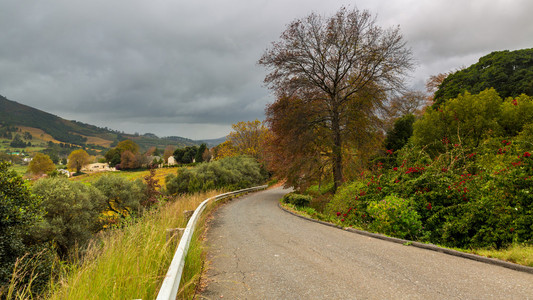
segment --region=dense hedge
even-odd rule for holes
[[[266,173],[255,159],[243,156],[229,157],[209,163],[203,163],[191,168],[179,168],[177,175],[168,175],[166,178],[166,189],[169,194],[191,193],[201,191],[224,188],[232,190],[244,188],[263,183],[266,179]]]
[[[393,164],[389,169],[379,162],[374,172],[364,173],[359,180],[344,185],[328,205],[327,212],[336,215],[343,224],[360,226],[367,229],[380,231],[394,236],[405,237],[456,247],[504,247],[514,242],[533,243],[533,145],[518,138],[511,140],[486,139],[483,144],[474,151],[458,144],[446,146],[448,151],[434,158],[421,149],[406,147],[397,153]]]

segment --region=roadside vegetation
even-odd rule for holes
[[[209,150],[205,144],[180,148],[164,144],[165,149],[144,147],[116,132],[108,149],[100,145],[85,148],[87,138],[55,128],[51,136],[0,122],[0,188],[0,298],[107,299],[154,298],[175,248],[165,237],[167,228],[184,227],[183,210],[192,210],[208,196],[221,191],[238,189],[260,184],[272,176],[297,190],[282,199],[286,206],[313,218],[402,238],[441,245],[532,266],[533,227],[533,91],[531,84],[533,53],[532,49],[494,52],[467,69],[433,76],[427,81],[427,93],[405,90],[404,75],[413,67],[413,58],[398,28],[381,28],[369,12],[342,8],[329,18],[314,13],[289,25],[280,40],[267,49],[258,62],[270,71],[265,80],[276,96],[275,101],[267,106],[265,123],[258,120],[234,124],[226,142]],[[202,267],[203,253],[198,233],[192,244],[181,297],[188,298],[193,294]],[[84,175],[83,167],[96,160],[118,170]],[[59,165],[80,176],[67,178]],[[159,138],[145,133],[145,141]],[[18,164],[16,173],[7,161]]]
[[[166,229],[185,227],[184,210],[194,210],[200,202],[217,193],[228,190],[249,187],[266,181],[267,173],[255,159],[236,154],[210,162],[196,163],[179,167],[92,173],[69,178],[59,175],[54,175],[47,169],[48,176],[36,179],[30,184],[10,168],[9,163],[2,162],[0,170],[2,206],[9,211],[1,211],[2,219],[9,230],[0,236],[2,243],[12,245],[1,257],[0,275],[1,279],[0,298],[28,298],[77,299],[98,298],[115,299],[154,298],[162,281],[174,252],[177,241],[170,242],[166,240]],[[203,250],[201,242],[193,241],[184,276],[182,296],[189,298],[194,294],[203,265]],[[45,154],[34,163],[52,169],[53,164]]]
[[[211,191],[206,193],[184,196],[174,201],[166,203],[123,228],[117,228],[103,233],[101,239],[88,247],[83,259],[75,264],[72,268],[64,268],[61,275],[52,283],[50,299],[154,299],[157,295],[159,288],[174,254],[178,242],[176,239],[168,240],[166,230],[170,228],[184,228],[187,221],[183,214],[183,210],[193,210],[205,199],[220,193],[220,191]],[[192,294],[203,264],[197,264],[192,272],[187,268],[185,281],[185,286],[193,286]],[[189,256],[200,256],[195,261],[203,262],[202,252],[199,244],[192,244]]]

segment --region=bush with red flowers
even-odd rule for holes
[[[455,247],[504,247],[514,242],[533,243],[533,156],[527,151],[523,150],[527,145],[518,141],[506,145],[507,151],[503,154],[498,154],[498,149],[501,145],[501,140],[494,138],[487,140],[473,151],[462,146],[450,147],[447,152],[433,158],[423,150],[407,147],[397,152],[396,165],[390,168],[374,168],[374,172],[367,172],[357,180],[344,185],[329,203],[326,210],[344,220],[342,224],[346,226],[354,226],[399,237],[405,237]],[[405,206],[394,207],[390,199],[405,199]]]

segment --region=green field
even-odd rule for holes
[[[79,175],[81,176],[71,177],[71,181],[77,181],[85,183],[90,183],[95,182],[99,178],[107,174],[116,174],[129,179],[130,180],[142,179],[149,174],[149,170],[139,170],[135,171],[123,171],[105,172],[101,172]],[[159,184],[164,185],[164,181],[166,176],[170,174],[176,174],[179,167],[173,167],[171,168],[162,168],[156,169],[155,179],[159,180]]]

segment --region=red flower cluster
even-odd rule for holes
[[[468,155],[468,158],[470,158],[474,157],[477,153],[472,153]]]
[[[432,205],[429,201],[426,207],[428,209],[426,210],[431,210],[432,209]]]
[[[426,169],[423,167],[411,167],[404,173],[407,174],[414,173],[418,173],[423,171]]]
[[[393,170],[396,171],[399,169],[396,167],[394,167]]]
[[[516,106],[517,104],[517,99],[513,99],[512,102],[512,104]]]
[[[389,155],[393,154],[393,149],[389,149],[391,150],[387,150],[387,152]]]
[[[503,145],[508,145],[506,146],[511,145],[511,141],[504,140],[501,142]]]
[[[528,158],[532,155],[528,152],[525,152],[523,156],[524,158]]]
[[[447,137],[443,137],[442,139],[442,143],[445,144],[449,144],[449,141]]]

